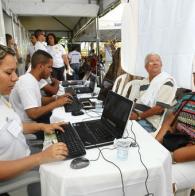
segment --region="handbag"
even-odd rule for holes
[[[168,150],[172,152],[179,148],[186,146],[190,141],[190,136],[187,135],[183,133],[176,130],[176,131],[173,132],[167,131],[163,138],[163,142],[162,143],[164,147],[168,149]]]
[[[190,136],[179,131],[175,130],[172,132],[171,132],[168,130],[164,136],[163,138],[163,142],[162,143],[164,147],[168,149],[168,150],[172,152],[179,148],[186,146],[190,141],[191,140]],[[171,127],[173,127],[177,120],[177,118],[179,114],[182,110],[184,106],[189,102],[194,95],[194,93],[192,93],[192,94],[186,101],[185,99],[183,104],[181,104],[181,105],[177,112],[173,121],[171,124]]]

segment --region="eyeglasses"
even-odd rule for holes
[[[7,54],[11,54],[11,55],[15,56],[15,51],[12,49],[6,46],[0,44],[0,59],[3,59]]]

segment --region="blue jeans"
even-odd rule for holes
[[[156,130],[156,129],[151,123],[146,120],[139,120],[137,121],[147,132],[152,133],[150,132],[155,132]]]
[[[79,68],[80,64],[78,63],[74,63],[76,64],[71,64],[71,68],[74,70],[73,75],[73,80],[79,80],[79,74],[78,76],[79,70]]]

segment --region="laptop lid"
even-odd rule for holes
[[[96,77],[93,73],[92,75],[91,73],[90,78],[89,88],[92,89],[93,92],[95,87],[96,81]]]
[[[73,123],[73,127],[75,128],[84,144],[87,149],[92,148],[99,146],[103,146],[112,144],[115,137],[116,138],[120,138],[122,137],[131,112],[133,107],[133,102],[130,100],[115,93],[116,92],[109,91],[104,107],[104,108],[101,119],[97,120],[87,121],[83,122]],[[106,134],[107,136],[103,138],[97,138],[94,134],[96,133],[93,131],[101,130],[101,128],[97,127],[101,124],[105,126],[104,127],[106,126],[108,134]],[[96,123],[99,122],[98,124]]]
[[[109,91],[105,101],[103,112],[101,117],[101,121],[112,129],[117,130],[117,138],[121,138],[122,137],[131,112],[133,107],[133,101],[130,100],[112,91]]]

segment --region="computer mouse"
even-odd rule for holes
[[[81,111],[73,111],[70,113],[74,116],[83,115],[85,113]]]
[[[90,162],[89,161],[89,160],[83,157],[79,157],[74,159],[71,161],[70,167],[73,169],[81,169],[88,166]]]

